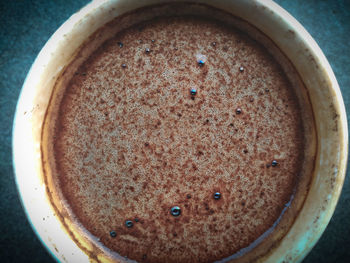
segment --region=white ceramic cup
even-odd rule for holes
[[[266,262],[300,262],[313,247],[325,229],[333,213],[343,185],[347,160],[348,138],[346,115],[342,97],[337,82],[330,66],[317,44],[301,25],[283,9],[272,1],[256,0],[251,1],[241,0],[192,0],[191,2],[204,3],[226,11],[247,21],[268,36],[285,54],[293,64],[303,80],[309,95],[316,125],[318,146],[313,177],[308,195],[300,212],[290,230],[278,244],[266,255],[259,260]],[[13,131],[13,156],[17,185],[28,218],[40,239],[57,260],[64,262],[87,262],[95,260],[86,253],[92,246],[87,242],[78,246],[65,229],[63,219],[56,214],[49,199],[43,173],[41,150],[42,125],[52,91],[57,78],[80,46],[93,33],[107,22],[127,12],[143,6],[174,1],[168,0],[151,0],[147,1],[129,0],[111,0],[109,1],[94,1],[67,20],[48,41],[36,59],[26,79],[18,102]],[[109,260],[102,256],[97,260]]]

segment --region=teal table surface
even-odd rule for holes
[[[63,22],[90,1],[86,0],[0,0],[0,201],[0,262],[56,262],[43,247],[31,228],[26,218],[17,192],[12,165],[12,126],[15,109],[19,94],[25,78],[36,56],[49,38]],[[350,113],[350,0],[275,0],[297,19],[311,34],[325,54],[333,69],[341,89],[347,111]],[[346,179],[340,199],[335,212],[324,234],[309,255],[304,259],[303,263],[311,263],[350,262],[350,179],[348,174]]]

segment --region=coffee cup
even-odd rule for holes
[[[22,90],[16,112],[13,143],[14,155],[14,163],[18,188],[28,217],[39,237],[52,254],[60,261],[77,262],[123,259],[110,257],[108,249],[96,246],[97,240],[84,234],[79,226],[73,225],[69,215],[60,213],[59,202],[53,202],[53,199],[60,199],[59,195],[53,191],[51,181],[45,176],[42,149],[43,124],[57,80],[62,72],[72,60],[79,49],[91,36],[94,32],[113,19],[135,9],[155,4],[165,3],[170,1],[95,1],[88,5],[70,18],[51,38],[39,54],[28,75]],[[228,12],[251,24],[270,38],[292,63],[305,85],[312,109],[316,130],[317,149],[311,182],[303,205],[290,229],[268,252],[261,255],[258,261],[275,262],[297,262],[302,260],[315,244],[326,227],[334,211],[343,184],[347,155],[347,126],[345,110],[339,88],[331,68],[319,47],[302,26],[285,11],[273,2],[257,1],[252,2],[242,1],[196,1]],[[105,40],[113,36],[107,34],[100,37]]]

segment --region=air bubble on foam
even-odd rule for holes
[[[215,192],[213,196],[215,200],[219,200],[221,197],[221,193],[217,192],[216,193]]]
[[[202,66],[206,63],[207,59],[207,57],[205,55],[201,54],[197,54],[196,57],[197,63],[201,66]]]
[[[171,215],[174,215],[172,216],[177,217],[181,215],[181,208],[177,206],[173,206],[175,207],[172,207],[170,211]]]
[[[278,164],[279,163],[275,160],[274,159],[271,163],[271,166],[276,167]]]
[[[197,94],[197,90],[194,88],[193,87],[190,91],[190,93],[193,97],[194,96]]]
[[[117,236],[116,232],[114,231],[110,231],[110,236],[114,238]]]
[[[131,220],[127,220],[125,221],[125,225],[128,229],[129,228],[133,227],[133,222]]]

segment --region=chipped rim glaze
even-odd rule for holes
[[[312,183],[303,207],[291,229],[277,246],[257,261],[262,262],[300,262],[314,246],[327,226],[336,206],[343,184],[347,162],[348,146],[348,134],[345,108],[338,84],[329,63],[316,43],[303,27],[288,13],[274,2],[266,0],[247,1],[243,0],[229,1],[192,0],[191,2],[204,3],[227,11],[249,22],[270,37],[292,62],[303,80],[309,93],[318,133],[318,150]],[[49,40],[38,55],[24,83],[17,106],[13,130],[13,162],[18,189],[24,209],[33,229],[44,245],[57,261],[66,262],[90,262],[89,258],[71,238],[61,223],[49,201],[43,177],[40,148],[42,124],[55,81],[72,56],[82,43],[97,29],[115,17],[139,7],[154,4],[173,2],[173,0],[151,0],[147,1],[127,0],[98,0],[90,3],[66,21]],[[88,249],[90,244],[84,244]]]

